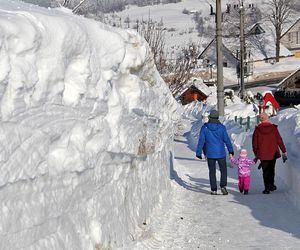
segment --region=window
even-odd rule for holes
[[[300,44],[300,31],[295,31],[297,32],[290,32],[288,36],[289,40],[290,43],[295,44]]]
[[[297,34],[297,32],[292,32],[292,43],[296,44]]]

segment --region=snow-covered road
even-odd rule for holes
[[[180,136],[175,139],[175,150],[174,163],[170,173],[173,178],[173,190],[174,194],[172,202],[158,209],[144,229],[141,240],[136,247],[136,249],[218,249],[226,250],[255,249],[294,249],[300,249],[300,219],[299,212],[288,199],[284,186],[277,180],[278,190],[268,195],[262,194],[263,186],[262,175],[256,164],[252,170],[252,180],[249,195],[240,194],[237,185],[237,173],[235,168],[228,168],[228,184],[229,196],[222,196],[219,189],[217,196],[211,196],[208,177],[208,169],[205,161],[200,161],[194,157],[194,152],[189,149],[185,136]]]

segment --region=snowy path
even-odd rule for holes
[[[189,149],[186,139],[179,136],[175,141],[175,155],[174,166],[172,170],[174,198],[173,202],[162,208],[152,219],[151,224],[144,234],[144,240],[138,244],[137,249],[223,249],[228,250],[239,249],[300,249],[300,218],[299,211],[292,205],[285,194],[284,187],[277,181],[278,190],[268,196],[261,193],[263,189],[261,172],[255,166],[252,171],[252,179],[250,191],[248,196],[239,193],[237,186],[236,169],[228,168],[228,184],[229,196],[211,196],[208,178],[208,169],[205,161],[195,160],[194,153]]]

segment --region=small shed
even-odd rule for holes
[[[263,94],[263,98],[262,101],[259,106],[259,113],[265,112],[266,113],[269,115],[273,115],[271,116],[277,115],[278,111],[280,107],[279,103],[277,102],[275,98],[271,92],[265,92],[267,93]]]
[[[202,79],[199,79],[195,78],[187,84],[183,91],[180,94],[180,99],[182,104],[185,105],[194,101],[205,101],[210,94],[211,94],[211,90],[210,89],[207,85],[203,83]]]

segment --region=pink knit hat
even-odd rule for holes
[[[245,149],[241,149],[240,153],[240,157],[245,157],[243,158],[247,157],[247,150]]]

